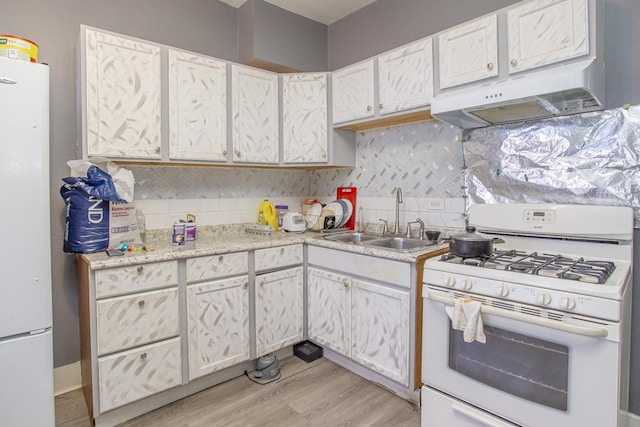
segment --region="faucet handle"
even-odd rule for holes
[[[405,235],[407,239],[411,237],[411,226],[412,224],[416,224],[419,222],[417,221],[409,221],[411,222],[407,222],[406,233]]]
[[[420,224],[419,239],[422,240],[424,239],[425,225],[424,221],[419,218],[417,218],[415,222],[419,224]]]
[[[380,219],[378,220],[383,222],[383,229],[382,234],[384,235],[388,233],[388,221],[383,219]]]

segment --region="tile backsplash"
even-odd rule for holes
[[[166,166],[130,166],[136,180],[134,204],[144,212],[148,229],[166,228],[189,213],[196,214],[198,224],[207,225],[254,222],[258,204],[266,197],[275,204],[287,204],[290,210],[299,211],[301,198],[316,197],[325,203],[335,199],[336,188],[340,186],[354,186],[358,188],[358,204],[366,222],[377,222],[380,218],[393,221],[395,214],[395,197],[391,191],[398,186],[403,190],[404,202],[400,207],[400,220],[403,224],[420,216],[428,225],[439,227],[463,227],[462,170],[463,161],[459,129],[436,120],[356,133],[356,167],[352,169],[297,170]]]

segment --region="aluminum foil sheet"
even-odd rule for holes
[[[463,190],[468,201],[467,208],[476,203],[547,203],[592,204],[618,206],[631,206],[635,213],[635,228],[640,228],[640,105],[626,109],[622,108],[601,112],[570,116],[529,123],[498,126],[474,130],[465,139],[463,146],[465,167]]]

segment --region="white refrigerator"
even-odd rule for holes
[[[0,257],[0,426],[51,426],[55,425],[53,377],[52,312],[50,229],[49,148],[49,68],[45,65],[0,57],[0,240],[2,244]]]

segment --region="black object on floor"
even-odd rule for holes
[[[323,349],[310,341],[306,341],[301,343],[294,345],[293,349],[294,355],[307,363],[310,363],[322,357],[323,355]]]

